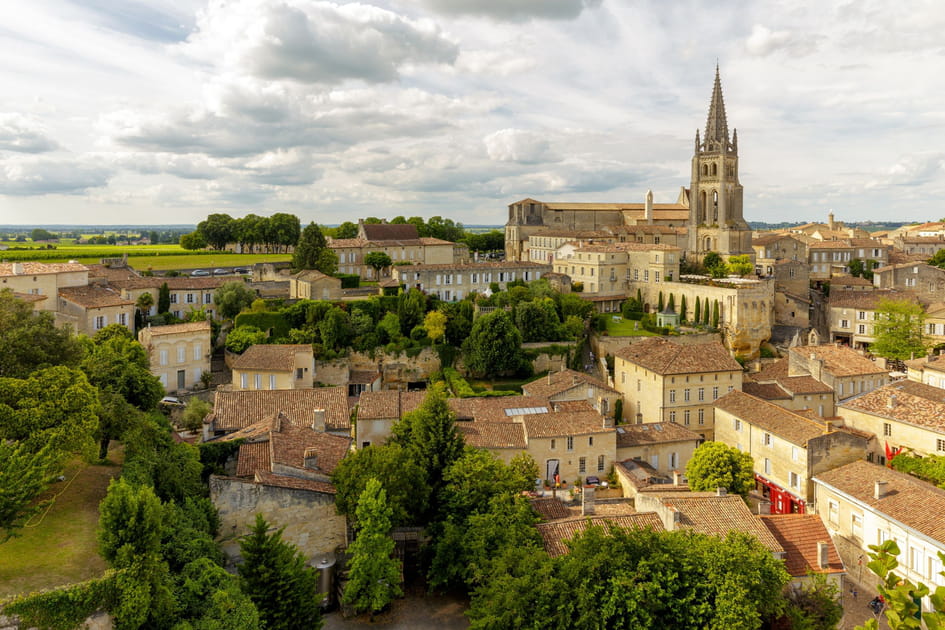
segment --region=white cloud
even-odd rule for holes
[[[0,195],[13,196],[30,196],[59,194],[64,195],[82,194],[90,189],[105,186],[114,172],[107,167],[92,161],[86,163],[80,159],[72,160],[40,158],[30,158],[16,161],[8,161],[0,165]]]
[[[290,79],[306,83],[336,84],[348,79],[359,79],[369,82],[386,82],[396,80],[404,64],[452,64],[457,56],[457,44],[447,39],[432,20],[412,20],[387,10],[359,3],[337,4],[331,2],[290,0],[239,0],[226,4],[213,3],[198,16],[196,32],[181,49],[186,53],[216,66],[220,61],[226,70],[267,80]]]
[[[450,15],[471,15],[487,17],[499,20],[523,21],[535,18],[558,20],[570,20],[576,18],[586,9],[599,7],[602,0],[422,0],[423,4],[440,13]]]
[[[530,131],[515,129],[503,129],[486,136],[484,142],[488,155],[492,160],[502,162],[536,163],[556,160],[551,153],[551,147],[546,135]]]
[[[745,49],[751,55],[764,57],[776,52],[782,51],[797,56],[802,56],[810,54],[816,51],[816,41],[814,37],[800,35],[789,30],[780,30],[774,31],[760,24],[755,24],[750,35],[745,42]]]
[[[58,144],[50,137],[42,124],[35,120],[18,113],[0,113],[0,151],[10,151],[24,153],[41,153],[51,151],[58,148]]]

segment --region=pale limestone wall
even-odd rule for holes
[[[572,485],[579,476],[583,478],[589,475],[606,476],[616,460],[616,431],[610,431],[606,433],[573,436],[572,448],[568,449],[567,437],[563,436],[554,438],[532,438],[528,440],[527,452],[534,458],[538,465],[541,477],[550,480],[547,475],[549,461],[557,459],[560,479]],[[581,458],[584,458],[585,472],[580,471]],[[599,460],[603,456],[603,468],[599,467]]]
[[[58,298],[59,311],[65,316],[64,320],[73,325],[77,334],[93,335],[100,329],[112,324],[121,324],[133,332],[134,324],[134,306],[129,304],[94,308],[86,308],[67,300]]]
[[[439,357],[432,348],[425,348],[415,357],[410,357],[405,353],[398,355],[389,355],[383,352],[376,352],[373,358],[365,353],[353,352],[349,353],[349,365],[351,370],[379,370],[382,375],[382,389],[406,389],[408,383],[426,380],[430,374],[441,369]],[[316,380],[322,380],[316,376]]]
[[[774,323],[778,325],[791,326],[803,328],[810,328],[810,303],[793,297],[792,295],[781,292],[776,292],[774,300]]]
[[[47,296],[47,299],[34,303],[34,309],[56,311],[58,302],[58,289],[62,288],[88,285],[88,271],[76,271],[72,272],[41,274],[20,274],[0,277],[0,289],[10,289],[15,292],[27,294],[35,294]]]
[[[539,279],[551,270],[550,266],[530,263],[506,262],[499,265],[490,263],[480,265],[458,264],[454,267],[445,269],[439,268],[426,268],[413,266],[393,267],[392,278],[410,288],[416,288],[426,293],[438,296],[441,300],[459,300],[473,292],[484,293],[490,290],[491,283],[496,282],[503,291],[510,280],[523,280],[527,282]]]
[[[873,457],[872,461],[880,461],[880,457],[885,457],[885,443],[892,447],[902,447],[912,450],[918,455],[943,455],[938,449],[938,440],[945,440],[945,431],[902,422],[893,418],[845,407],[841,404],[836,411],[844,420],[844,425],[873,433],[877,438],[870,443],[870,451]]]
[[[687,441],[651,444],[617,448],[617,461],[624,461],[628,459],[638,459],[647,463],[654,467],[659,472],[670,476],[674,470],[684,472],[700,441],[695,439]],[[622,482],[622,486],[633,485],[628,482]],[[677,462],[675,466],[671,466],[673,461]]]
[[[324,277],[313,281],[301,280],[293,277],[289,279],[289,297],[293,299],[336,300],[340,299],[342,295],[341,280],[333,277]]]
[[[397,418],[389,418],[387,419],[374,419],[368,420],[362,419],[358,419],[356,423],[356,441],[355,446],[359,449],[371,445],[383,445],[390,436],[391,428],[396,422]]]
[[[774,281],[769,279],[739,287],[681,282],[643,283],[631,283],[629,295],[635,295],[639,287],[645,300],[654,309],[658,303],[659,292],[663,293],[666,303],[670,294],[674,295],[677,310],[681,307],[682,297],[686,297],[688,316],[694,317],[695,303],[697,296],[702,303],[708,298],[710,305],[719,300],[719,324],[725,346],[736,354],[752,358],[758,355],[760,345],[771,337],[771,328],[774,322]]]
[[[330,385],[345,385],[349,382],[350,370],[348,359],[336,359],[328,361],[315,360],[313,378],[315,382]]]
[[[705,439],[714,440],[715,408],[712,402],[732,390],[741,390],[743,375],[742,371],[730,371],[685,375],[663,376],[619,357],[615,358],[615,386],[624,398],[624,417],[628,422],[636,423],[640,413],[642,423],[661,422],[676,422],[695,432]]]
[[[833,394],[811,394],[807,395],[798,395],[791,399],[783,400],[772,400],[771,402],[789,410],[797,411],[809,409],[815,412],[818,416],[825,417],[831,417],[835,415],[835,403]]]
[[[211,501],[219,511],[221,523],[219,538],[223,544],[232,543],[238,538],[248,533],[255,521],[255,515],[260,512],[273,527],[285,527],[282,539],[298,546],[306,558],[314,558],[323,554],[333,553],[336,547],[345,543],[346,527],[346,517],[335,512],[334,495],[293,489],[270,487],[238,479],[212,476],[210,480]]]
[[[538,373],[545,371],[556,372],[566,368],[567,355],[553,355],[541,353],[531,362],[535,372]],[[543,349],[553,345],[558,346],[567,346],[573,351],[578,342],[570,341],[563,341],[559,342],[538,342],[522,343],[523,350],[529,350],[533,351]]]
[[[232,385],[234,390],[269,390],[296,389],[294,374],[290,372],[274,370],[252,369],[234,369],[232,373]]]
[[[178,390],[178,370],[185,370],[185,389],[193,389],[200,381],[202,374],[211,370],[211,330],[152,335],[152,328],[143,328],[138,335],[139,341],[148,352],[151,373],[160,379],[167,392]],[[185,360],[180,361],[181,351]]]

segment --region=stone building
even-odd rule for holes
[[[430,237],[420,237],[414,224],[367,224],[359,220],[358,236],[352,239],[328,239],[328,247],[338,255],[338,271],[342,273],[357,274],[363,278],[373,280],[380,279],[373,268],[364,263],[364,257],[373,251],[387,254],[394,265],[401,263],[440,264],[455,264],[469,261],[468,249],[465,245]],[[391,273],[390,269],[381,269],[379,277],[389,277]]]
[[[679,423],[665,422],[620,425],[616,427],[617,453],[617,461],[636,460],[647,463],[654,471],[669,476],[676,472],[684,472],[697,447],[704,441],[698,434]]]
[[[883,266],[874,270],[873,283],[878,289],[904,291],[914,294],[919,301],[925,304],[945,301],[945,270],[931,265],[918,263],[906,263]]]
[[[546,377],[533,381],[522,386],[523,395],[546,399],[552,403],[579,401],[585,401],[594,409],[604,416],[612,416],[615,410],[616,402],[620,398],[620,394],[617,390],[606,383],[586,373],[569,369],[565,369],[557,372],[549,372]]]
[[[755,236],[752,241],[752,247],[755,253],[756,272],[760,275],[773,275],[772,265],[777,261],[784,261],[788,260],[806,263],[808,259],[808,244],[811,239],[805,235],[780,232],[764,232]]]
[[[740,391],[733,391],[715,402],[716,416],[715,439],[752,456],[757,490],[770,502],[770,514],[804,513],[813,498],[813,487],[809,481],[816,474],[866,457],[868,439],[862,434],[834,427],[832,423],[804,414],[788,410]]]
[[[849,397],[879,388],[887,384],[890,378],[886,369],[847,347],[830,345],[819,346],[799,346],[791,348],[789,353],[788,376],[809,375],[832,388],[835,393],[835,400],[839,402]]]
[[[914,293],[891,290],[857,291],[832,291],[827,303],[830,340],[858,349],[867,349],[875,339],[873,325],[876,318],[876,313],[883,301],[914,301],[916,298]]]
[[[843,561],[822,520],[817,514],[770,514],[760,516],[761,521],[785,549],[784,564],[791,579],[789,586],[794,589],[805,588],[812,582],[814,576],[819,574],[837,589],[836,593],[842,593],[842,580],[846,572]]]
[[[916,254],[927,258],[931,258],[939,251],[945,248],[945,234],[940,233],[934,236],[923,236],[903,234],[897,236],[892,239],[893,247],[907,254]]]
[[[859,566],[870,550],[870,545],[877,545],[889,540],[895,540],[900,550],[897,574],[906,580],[935,587],[945,585],[945,580],[940,574],[943,568],[938,554],[945,553],[945,526],[939,515],[945,513],[945,491],[906,474],[863,461],[858,461],[817,475],[814,479],[817,511],[832,536],[845,563],[850,567]],[[923,610],[931,610],[927,599],[922,599]]]
[[[835,416],[835,400],[833,388],[809,375],[789,375],[789,359],[782,358],[765,366],[763,370],[745,375],[742,387],[743,392],[793,411],[810,410],[820,417],[829,418]]]
[[[611,244],[579,244],[573,247],[560,247],[554,259],[554,272],[569,275],[573,283],[582,283],[585,294],[597,296],[617,296],[626,297],[637,288],[645,288],[649,285],[678,280],[681,251],[678,247],[662,244],[615,243]]]
[[[119,324],[133,331],[134,327],[134,302],[126,299],[116,290],[110,287],[97,285],[76,286],[60,288],[58,292],[58,305],[56,317],[57,322],[72,326],[77,334],[93,335],[99,330],[111,324]]]
[[[645,340],[618,351],[615,356],[614,376],[615,386],[624,398],[623,415],[632,423],[677,422],[699,434],[702,439],[714,439],[714,402],[729,391],[741,389],[743,369],[719,342],[695,345],[680,345],[659,336]]]
[[[166,391],[176,391],[194,388],[201,381],[202,375],[211,371],[211,325],[209,321],[200,321],[164,326],[149,326],[138,331],[138,340],[148,352],[151,373],[159,378]]]
[[[227,555],[236,556],[238,539],[252,530],[257,514],[262,514],[270,524],[283,528],[282,539],[297,546],[308,559],[331,554],[346,541],[347,523],[345,517],[336,512],[334,502],[336,491],[329,477],[350,449],[350,438],[335,436],[295,422],[283,413],[277,413],[227,436],[221,440],[244,440],[238,451],[235,474],[231,476],[210,476],[210,497],[220,516],[220,537]]]
[[[940,388],[908,380],[902,380],[846,400],[838,406],[838,414],[842,416],[846,425],[871,433],[875,437],[870,443],[870,460],[885,463],[892,449],[905,449],[920,455],[945,455],[945,396]]]
[[[420,264],[397,266],[392,269],[392,278],[408,289],[415,288],[446,301],[458,301],[472,293],[488,294],[493,283],[498,283],[500,290],[504,290],[510,281],[521,280],[528,282],[539,279],[552,268],[548,265],[525,261],[495,261],[475,263]]]
[[[236,357],[230,364],[232,371],[232,387],[236,390],[266,390],[311,388],[314,384],[314,362],[312,344],[255,344],[246,349],[244,353]]]
[[[185,318],[191,311],[203,309],[208,315],[216,317],[216,306],[214,302],[214,292],[225,283],[234,281],[233,277],[192,277],[188,276],[172,277],[161,277],[153,276],[110,281],[110,285],[120,291],[123,298],[135,303],[142,294],[149,293],[153,300],[153,304],[148,315],[156,315],[159,292],[162,285],[167,283],[170,297],[170,312],[180,319]]]
[[[34,296],[30,301],[34,304],[34,310],[42,310],[57,311],[59,307],[58,296],[59,290],[69,287],[86,287],[89,283],[89,270],[87,266],[77,263],[3,262],[0,266],[0,289],[10,289],[16,294]],[[35,296],[42,296],[47,299],[35,299]]]
[[[709,251],[716,251],[726,256],[745,254],[752,256],[751,232],[743,216],[743,191],[738,175],[737,131],[729,134],[719,73],[717,68],[704,134],[696,132],[689,188],[682,187],[675,203],[653,204],[652,192],[648,192],[643,203],[563,203],[543,202],[528,198],[509,205],[509,219],[506,225],[506,257],[511,260],[533,260],[529,248],[529,238],[547,228],[558,230],[597,231],[611,228],[644,224],[686,229],[684,244],[677,242],[686,256],[700,260]]]
[[[298,426],[309,426],[316,430],[350,437],[352,426],[346,386],[307,389],[259,390],[240,390],[234,391],[217,389],[214,395],[213,409],[203,421],[203,442],[230,434],[282,413]]]
[[[316,270],[303,270],[289,277],[289,299],[332,300],[340,300],[342,295],[341,279],[326,275]]]

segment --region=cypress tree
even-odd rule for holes
[[[719,303],[716,299],[713,305],[712,322],[712,327],[716,329],[718,328],[720,315],[719,308]]]
[[[680,321],[683,322],[687,321],[687,302],[685,294],[681,296],[681,301],[680,312],[681,316]]]
[[[708,327],[710,320],[710,304],[708,298],[705,298],[703,308],[703,324]]]
[[[664,292],[660,291],[658,297],[658,307],[657,312],[662,312],[664,309],[664,298],[663,293]]]
[[[170,292],[168,284],[164,282],[159,289],[157,307],[158,314],[161,314],[169,312],[170,306]]]
[[[693,320],[695,324],[699,324],[701,321],[701,300],[697,295],[694,310],[694,320]]]
[[[675,311],[675,299],[674,294],[670,293],[669,295],[668,302],[668,308],[671,310]]]

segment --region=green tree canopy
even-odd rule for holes
[[[754,267],[748,254],[730,256],[727,265],[727,269],[728,273],[743,276],[748,276],[754,272]]]
[[[522,339],[521,333],[513,323],[508,313],[503,308],[475,319],[469,336],[462,344],[465,365],[470,372],[478,376],[494,376],[512,373],[520,369],[524,359],[521,347]]]
[[[728,491],[746,497],[754,486],[753,460],[750,454],[740,451],[721,442],[709,441],[700,445],[695,451],[686,468],[686,473],[690,489],[694,491],[713,491],[719,488],[724,488]]]
[[[430,311],[425,316],[423,322],[423,326],[427,331],[429,337],[434,344],[438,341],[444,338],[447,328],[447,324],[448,318],[442,311]]]
[[[327,251],[327,242],[321,229],[316,223],[312,222],[301,231],[292,258],[292,266],[296,271],[304,269],[316,269],[327,274],[333,273],[334,269],[326,271],[324,268],[326,260],[323,255]]]
[[[249,307],[257,297],[256,292],[251,289],[246,283],[240,280],[235,280],[224,283],[214,292],[214,302],[216,305],[220,316],[226,319],[233,319],[237,315],[245,308]]]
[[[553,300],[549,298],[545,298],[529,301],[524,301],[515,306],[514,311],[515,323],[522,335],[523,342],[557,341],[560,337],[560,322]]]
[[[350,555],[349,568],[349,579],[343,594],[343,601],[353,606],[355,610],[377,612],[386,607],[394,598],[402,595],[400,561],[392,557],[395,544],[391,536],[391,509],[387,504],[386,491],[376,478],[370,477],[358,501],[357,514],[357,536],[348,549]]]
[[[10,289],[1,289],[0,294],[0,377],[25,378],[38,369],[56,365],[77,366],[82,359],[83,350],[69,329],[56,327],[52,313],[47,311],[35,313],[30,304],[15,297]]]
[[[226,349],[237,354],[242,354],[246,349],[252,345],[265,343],[267,338],[266,333],[254,326],[238,326],[230,331],[226,337],[225,345]]]
[[[345,221],[335,228],[334,229],[334,238],[341,239],[352,239],[357,237],[358,231],[358,225],[349,221]]]
[[[283,527],[270,533],[270,524],[258,513],[251,533],[240,539],[240,548],[243,561],[239,568],[239,577],[242,590],[255,604],[267,630],[292,630],[303,628],[318,630],[323,624],[316,596],[318,578],[314,570],[306,565],[306,560],[298,548],[282,539]]]
[[[189,250],[200,250],[206,248],[208,244],[206,238],[198,231],[181,235],[179,241],[180,246],[184,249]]]
[[[870,346],[870,351],[874,354],[890,359],[904,360],[924,356],[927,352],[930,344],[924,330],[925,312],[922,305],[905,300],[897,301],[884,299],[880,301],[875,313],[873,328],[874,341]]]
[[[228,242],[236,242],[235,233],[235,223],[233,218],[226,214],[211,214],[203,221],[197,224],[197,231],[213,249],[223,250]]]
[[[158,292],[157,313],[160,314],[168,313],[170,308],[170,290],[166,281],[159,288]]]
[[[36,502],[36,498],[46,490],[61,468],[59,464],[59,455],[48,445],[35,453],[21,443],[0,439],[0,545],[4,542],[26,523],[34,515],[46,506],[46,502]]]
[[[392,265],[392,261],[389,255],[383,252],[374,251],[367,253],[364,257],[364,263],[375,270],[375,277],[380,277],[380,272]]]

